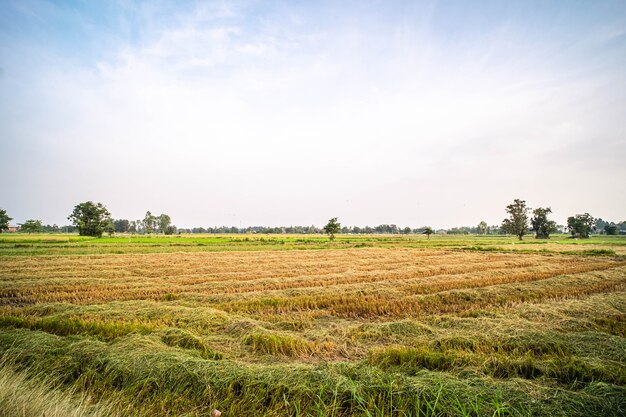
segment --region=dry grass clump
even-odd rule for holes
[[[161,339],[166,345],[186,349],[195,350],[199,352],[204,359],[222,359],[223,355],[219,352],[216,351],[200,338],[183,329],[174,328],[170,328],[161,332]]]
[[[500,354],[494,353],[487,355],[449,349],[431,349],[424,347],[391,346],[384,348],[372,350],[369,356],[369,363],[387,369],[391,367],[398,367],[407,372],[423,369],[439,371],[460,371],[466,369],[475,369],[488,376],[505,379],[510,378],[517,378],[534,379],[542,377],[555,380],[561,383],[566,384],[601,382],[619,385],[626,385],[626,367],[618,363],[601,363],[597,361],[570,356],[548,355],[534,355],[529,352],[522,355]]]
[[[598,328],[613,335],[624,337],[626,337],[626,314],[616,314],[614,315],[610,315],[606,317],[599,317],[593,319]]]
[[[244,344],[251,346],[252,350],[256,353],[275,355],[282,355],[294,357],[311,355],[319,350],[315,343],[304,339],[283,334],[279,334],[264,332],[256,332],[248,335],[243,339]]]
[[[37,330],[42,330],[54,334],[62,336],[75,335],[81,334],[94,336],[104,340],[111,340],[132,333],[148,334],[153,330],[150,326],[135,324],[119,323],[108,321],[89,321],[73,318],[43,317],[45,318],[19,317],[8,315],[4,315],[0,317],[0,327],[9,328],[23,328]]]
[[[440,370],[444,371],[467,366],[469,362],[467,355],[459,354],[453,351],[436,351],[423,348],[417,348],[401,346],[393,346],[374,350],[370,354],[370,364],[377,365],[382,367],[397,366],[407,366],[432,370]]]

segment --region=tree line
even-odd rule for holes
[[[178,230],[183,233],[202,234],[227,234],[231,233],[250,234],[258,233],[259,234],[321,234],[325,233],[325,229],[313,225],[309,226],[279,226],[275,227],[259,226],[251,226],[243,227],[229,226],[207,227],[182,228]],[[423,228],[398,227],[396,224],[384,224],[372,227],[368,226],[361,227],[357,226],[342,226],[337,233],[346,234],[416,234],[423,233]]]
[[[611,235],[626,234],[626,221],[616,223],[593,217],[588,213],[578,214],[568,217],[566,225],[558,225],[548,217],[552,212],[551,207],[540,207],[533,209],[527,206],[524,200],[516,199],[504,209],[509,216],[499,225],[489,225],[483,220],[476,226],[434,230],[429,225],[420,228],[400,227],[394,224],[383,224],[376,226],[342,226],[335,217],[322,229],[315,226],[297,226],[275,227],[258,226],[242,227],[229,226],[211,227],[178,228],[173,224],[170,216],[166,214],[157,215],[148,210],[142,219],[131,220],[125,219],[114,219],[104,204],[88,201],[76,205],[68,218],[72,224],[63,226],[51,225],[43,225],[41,220],[30,219],[19,225],[21,233],[79,233],[79,235],[100,237],[105,233],[112,235],[116,233],[145,234],[163,234],[168,235],[184,233],[231,234],[320,234],[325,233],[334,238],[334,234],[426,234],[429,238],[432,233],[495,235],[513,234],[521,240],[527,233],[534,233],[536,239],[547,239],[551,234],[569,232],[573,237],[588,238],[591,233],[597,233]],[[5,210],[0,209],[0,233],[7,230],[12,219]]]

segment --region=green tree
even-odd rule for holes
[[[578,214],[574,216],[568,217],[567,222],[567,227],[573,237],[584,238],[589,238],[590,232],[594,230],[595,219],[588,213]]]
[[[8,230],[9,224],[9,222],[14,219],[10,217],[9,217],[5,209],[0,209],[0,233],[1,233],[6,230]]]
[[[29,219],[24,222],[20,227],[20,232],[23,232],[31,234],[32,233],[37,233],[41,232],[43,228],[41,220],[37,220]]]
[[[116,233],[125,233],[129,232],[130,227],[130,223],[129,220],[123,219],[119,219],[114,221],[114,228]]]
[[[72,213],[68,218],[78,229],[80,236],[92,236],[101,237],[105,227],[106,227],[110,220],[110,214],[106,207],[100,203],[94,203],[89,201],[76,205]]]
[[[171,219],[169,215],[165,214],[160,214],[157,219],[158,227],[159,232],[165,234],[168,228],[171,224]]]
[[[516,235],[520,241],[528,230],[528,213],[530,209],[526,207],[526,202],[523,200],[515,199],[513,203],[507,206],[506,210],[509,215],[509,218],[503,220],[502,224],[502,228],[506,233]]]
[[[604,220],[601,218],[596,218],[594,222],[595,230],[604,230],[605,226],[611,223]]]
[[[149,234],[154,232],[156,231],[157,223],[157,218],[149,211],[147,211],[143,221],[143,224],[144,232]]]
[[[604,227],[605,233],[608,235],[617,235],[619,230],[618,226],[616,224],[612,223],[608,224],[607,223]]]
[[[431,234],[435,233],[434,232],[432,228],[428,226],[427,226],[423,228],[423,234],[426,234],[427,236],[428,241],[429,239]]]
[[[488,227],[487,223],[484,221],[482,221],[478,224],[477,229],[479,234],[483,235],[487,233]]]
[[[407,227],[404,228],[403,231],[404,234],[410,234],[411,232],[411,228],[407,226]]]
[[[103,230],[109,235],[109,237],[113,236],[116,230],[115,229],[115,221],[114,223],[113,219],[109,218]]]
[[[536,239],[549,239],[549,234],[557,232],[557,227],[556,222],[552,221],[547,218],[548,214],[552,213],[551,209],[550,207],[544,208],[540,207],[532,211],[533,216],[530,221],[531,223],[532,229],[535,233]]]
[[[164,232],[165,235],[172,235],[176,233],[177,231],[177,230],[176,226],[172,225],[168,225]]]
[[[324,225],[323,231],[327,234],[332,242],[335,238],[335,234],[339,233],[341,229],[341,226],[339,222],[338,224],[338,219],[336,216],[335,218],[331,218],[325,226]]]
[[[140,234],[143,234],[144,232],[143,222],[141,219],[137,219],[136,221],[135,219],[136,232]]]

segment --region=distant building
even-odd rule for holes
[[[9,225],[7,229],[7,232],[11,233],[19,231],[20,227],[19,225]]]

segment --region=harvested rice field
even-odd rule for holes
[[[333,244],[317,236],[294,237],[224,236],[213,237],[80,239],[72,236],[3,236],[0,242],[0,415],[93,416],[209,416],[215,408],[225,416],[623,416],[626,408],[626,238],[593,238],[582,242],[558,237],[545,243],[529,239],[520,244],[510,237],[420,237],[340,236]]]

